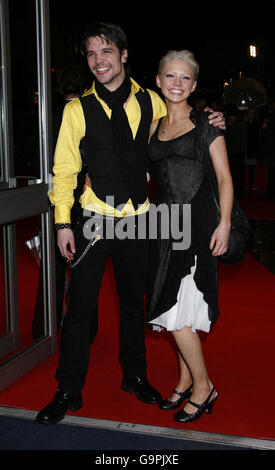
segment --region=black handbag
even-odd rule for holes
[[[229,238],[228,249],[223,255],[219,256],[221,262],[226,265],[234,264],[240,262],[244,257],[247,250],[252,233],[252,230],[247,216],[241,207],[238,199],[234,195],[231,217],[231,226]],[[204,133],[201,125],[200,124],[200,117],[198,112],[197,121],[199,136],[201,140],[203,153],[203,163],[208,184],[212,193],[217,210],[217,226],[220,222],[220,214],[219,199],[218,184],[215,171],[212,162],[208,146],[205,141]]]

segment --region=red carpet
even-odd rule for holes
[[[205,415],[198,421],[192,424],[180,425],[173,421],[173,412],[160,411],[156,406],[141,404],[134,395],[121,391],[120,384],[122,375],[118,359],[118,310],[116,289],[112,274],[112,264],[108,264],[103,283],[100,298],[100,322],[98,335],[91,349],[91,364],[84,393],[84,408],[77,413],[80,416],[119,421],[237,435],[259,438],[275,439],[274,409],[273,405],[275,396],[274,356],[275,302],[275,276],[255,261],[249,254],[239,266],[220,268],[220,302],[222,315],[210,335],[202,339],[209,373],[216,386],[219,396],[212,415]],[[56,384],[54,374],[58,360],[57,354],[49,359],[12,385],[0,394],[0,405],[38,410],[45,405],[55,392]],[[175,354],[169,335],[147,332],[148,377],[164,396],[170,393],[177,380],[177,367]]]

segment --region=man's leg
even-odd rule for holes
[[[161,398],[160,394],[154,389],[150,385],[147,380],[146,375],[145,340],[145,323],[144,300],[147,279],[148,267],[148,240],[129,240],[115,240],[112,254],[119,298],[121,315],[120,327],[121,337],[121,345],[120,360],[122,365],[124,376],[122,387],[124,391],[135,392],[139,399],[147,403],[158,403]]]
[[[81,407],[81,390],[84,385],[89,362],[89,358],[91,339],[91,327],[95,322],[91,315],[98,313],[96,309],[98,294],[101,283],[102,276],[104,272],[107,255],[107,248],[105,240],[101,240],[89,249],[86,255],[76,267],[72,269],[70,286],[69,291],[70,300],[67,314],[64,318],[61,334],[60,357],[60,365],[56,373],[59,384],[58,391],[52,402],[43,409],[38,415],[36,419],[39,423],[48,424],[52,424],[61,420],[65,415],[68,410],[75,410]],[[85,248],[88,242],[79,239],[79,233],[76,233],[76,258]]]
[[[105,265],[106,257],[96,246],[91,248],[91,253],[88,253],[78,266],[72,270],[70,287],[69,292],[70,299],[68,307],[68,311],[64,318],[61,334],[60,353],[60,364],[55,376],[59,382],[59,386],[64,392],[76,394],[81,391],[84,385],[89,363],[89,359],[91,339],[91,334],[93,327],[96,323],[98,294]],[[99,251],[99,253],[94,252]]]

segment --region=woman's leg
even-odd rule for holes
[[[207,398],[213,387],[213,385],[208,376],[205,363],[200,339],[198,334],[193,332],[191,328],[185,327],[181,330],[172,332],[174,338],[183,360],[180,363],[181,370],[180,377],[186,377],[186,369],[188,369],[193,381],[193,386],[192,393],[190,400],[198,404],[203,403]],[[198,409],[188,403],[184,406],[185,413],[194,413]]]
[[[175,390],[181,393],[188,389],[191,386],[192,382],[192,377],[190,373],[189,369],[182,356],[179,350],[178,351],[179,373],[179,379],[178,383],[174,389]],[[170,397],[168,397],[168,400],[173,402],[177,401],[179,398],[178,394],[172,393]]]

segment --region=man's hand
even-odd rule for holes
[[[72,261],[74,256],[75,251],[75,247],[74,236],[72,230],[69,228],[65,228],[57,231],[57,243],[60,250],[62,256],[66,258],[68,261]]]
[[[223,130],[226,130],[225,118],[223,113],[219,111],[214,112],[211,108],[207,107],[204,110],[204,111],[212,113],[209,116],[209,123],[213,125],[218,127]]]

